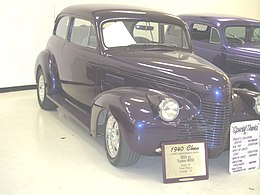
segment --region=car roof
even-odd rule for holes
[[[125,5],[100,4],[81,4],[79,5],[74,5],[64,8],[61,12],[61,14],[69,14],[84,17],[95,19],[103,20],[113,18],[113,17],[118,18],[118,17],[125,18],[136,16],[134,17],[138,18],[148,18],[157,20],[161,20],[167,22],[173,22],[182,23],[182,21],[176,16],[166,13],[161,12],[146,8],[133,6]]]
[[[146,11],[150,11],[146,9],[148,8],[137,7],[135,6],[121,5],[105,4],[78,4],[80,5],[75,5],[69,6],[63,9],[62,12],[62,13],[66,12],[67,13],[76,13],[82,15],[92,14],[94,12],[104,11],[117,10],[136,10],[140,11],[141,10]]]
[[[245,25],[247,24],[260,25],[260,20],[248,18],[237,16],[228,15],[220,14],[184,14],[180,15],[177,15],[184,20],[197,21],[205,22],[210,23],[217,25],[221,24],[222,25],[230,25],[241,24]]]

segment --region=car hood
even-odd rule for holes
[[[119,51],[114,50],[114,51],[107,53],[111,61],[110,63],[115,65],[118,64],[117,67],[118,68],[129,73],[132,72],[132,75],[138,76],[141,78],[149,78],[149,80],[153,80],[157,83],[163,83],[169,86],[173,86],[182,87],[194,91],[203,96],[214,96],[214,97],[219,94],[226,96],[231,93],[229,80],[227,76],[223,71],[201,58],[192,53],[176,51],[177,52],[149,51]],[[212,100],[212,97],[208,98]]]
[[[239,46],[234,46],[230,48],[230,50],[239,55],[241,55],[253,57],[258,58],[259,62],[260,60],[260,45],[246,44],[245,45]]]

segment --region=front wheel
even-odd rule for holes
[[[45,110],[54,110],[58,107],[46,96],[46,83],[44,75],[41,69],[39,69],[37,73],[37,94],[38,102],[41,108]]]
[[[132,151],[127,145],[122,137],[118,122],[117,121],[111,114],[112,113],[108,113],[108,114],[105,127],[105,146],[107,157],[109,161],[112,165],[117,167],[134,165],[139,159],[140,155]]]

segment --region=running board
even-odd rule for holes
[[[87,128],[89,132],[90,130],[90,117],[91,115],[86,111],[78,107],[62,96],[60,95],[51,95],[47,97],[51,99],[61,110],[63,110],[67,113],[69,113],[71,117],[75,120],[84,128]]]

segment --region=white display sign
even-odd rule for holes
[[[207,148],[205,142],[163,142],[162,145],[162,149],[163,171],[163,177],[164,183],[177,182],[193,181],[197,180],[208,179],[208,163]]]
[[[250,121],[236,122],[231,124],[230,131],[230,146],[229,167],[229,171],[231,174],[240,172],[245,171],[257,169],[259,166],[259,141],[260,125],[260,121],[258,120],[252,120],[254,121]]]

